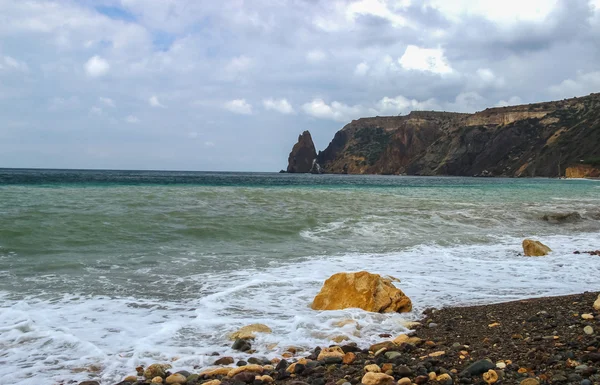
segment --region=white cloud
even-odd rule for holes
[[[367,63],[363,62],[362,62],[358,64],[355,69],[354,74],[358,76],[365,76],[369,69],[369,65]]]
[[[238,114],[244,114],[248,115],[252,114],[252,106],[244,99],[236,99],[229,101],[224,104],[224,108],[230,111],[231,112]]]
[[[188,133],[188,137],[191,139],[197,139],[199,137],[199,133],[194,131],[195,132],[190,132]]]
[[[382,0],[359,0],[350,4],[346,10],[346,16],[348,20],[354,21],[358,15],[365,15],[374,16],[388,20],[394,27],[404,26],[409,24],[406,18],[390,9],[386,1]],[[394,1],[394,7],[398,8],[402,8],[410,4],[410,0]]]
[[[340,122],[348,122],[351,120],[361,117],[366,109],[359,105],[351,106],[335,101],[331,103],[331,105],[326,104],[323,99],[315,99],[309,103],[305,103],[302,107],[305,112],[309,115],[317,118],[334,120]]]
[[[132,124],[136,124],[140,122],[140,120],[137,116],[131,115],[130,115],[125,118],[125,120],[126,122]]]
[[[454,72],[445,57],[443,49],[439,48],[423,48],[413,45],[408,45],[403,55],[398,61],[404,69],[411,70],[425,71],[443,75],[444,74],[448,74]]]
[[[242,55],[234,58],[229,62],[226,68],[227,72],[235,74],[246,71],[251,68],[253,64],[253,60],[246,56]]]
[[[110,66],[106,60],[101,57],[96,55],[92,57],[85,63],[84,67],[87,74],[91,77],[99,77],[104,75],[108,73]]]
[[[70,110],[76,109],[79,105],[79,98],[75,96],[71,96],[66,98],[64,97],[55,97],[50,99],[48,109],[49,111]]]
[[[28,70],[28,67],[26,63],[17,60],[10,56],[0,56],[0,71],[5,70],[9,71],[10,70],[25,72],[29,71]]]
[[[105,106],[114,108],[115,107],[116,107],[115,103],[111,98],[105,97],[99,97],[99,102]]]
[[[203,144],[207,147],[214,147],[215,145],[215,143],[210,141],[207,141]]]
[[[401,95],[394,98],[385,97],[376,103],[375,107],[378,113],[382,115],[399,114],[404,114],[416,110],[432,110],[439,109],[439,106],[434,99],[431,99],[421,102],[415,99],[409,99]]]
[[[283,114],[292,114],[295,112],[291,104],[284,98],[279,100],[270,98],[263,100],[263,105],[266,110],[273,110],[279,112]]]
[[[557,4],[557,0],[507,0],[502,2],[495,0],[427,0],[430,4],[455,21],[470,17],[484,17],[498,23],[508,24],[520,21],[531,21],[536,22],[544,20],[552,11]],[[518,8],[518,12],[514,11]]]
[[[549,87],[549,91],[558,98],[570,98],[576,96],[582,96],[594,92],[598,92],[600,89],[600,71],[593,72],[586,72],[588,73],[578,72],[574,78],[565,79],[561,83]]]
[[[101,108],[97,106],[92,106],[90,110],[90,113],[96,115],[102,115],[103,111],[102,108]]]
[[[154,95],[150,97],[148,101],[149,105],[156,108],[167,108],[162,104],[161,104],[157,96],[155,95]]]
[[[512,106],[519,105],[523,103],[521,98],[517,96],[513,96],[506,100],[501,100],[495,105],[498,107]]]
[[[326,57],[327,56],[325,52],[321,50],[311,50],[306,54],[306,58],[308,62],[313,63],[317,63],[323,61]]]

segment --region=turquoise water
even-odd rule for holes
[[[573,250],[600,249],[600,182],[577,180],[272,174],[108,171],[0,170],[0,381],[16,374],[21,384],[74,379],[99,378],[111,381],[131,371],[135,364],[180,357],[182,368],[205,364],[209,352],[229,349],[226,333],[251,322],[268,323],[275,333],[257,339],[257,347],[263,355],[276,354],[278,349],[267,349],[271,343],[309,346],[328,343],[333,334],[344,334],[361,343],[379,332],[402,332],[401,319],[416,317],[424,307],[491,302],[537,295],[560,294],[600,288],[588,275],[600,272],[600,258],[583,255],[573,256]],[[400,277],[400,286],[415,302],[415,314],[379,316],[357,311],[314,313],[307,307],[325,278],[337,271],[365,270]],[[526,258],[518,254],[524,237],[540,238],[555,251],[544,259]],[[350,317],[365,323],[362,333],[334,330],[333,322]],[[581,219],[563,225],[542,221],[544,214],[579,212]],[[73,372],[87,365],[101,365],[100,373]],[[40,355],[33,364],[28,352],[35,350]]]

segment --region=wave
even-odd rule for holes
[[[600,284],[588,277],[600,275],[600,258],[585,254],[573,255],[574,250],[597,249],[597,234],[581,234],[572,236],[550,236],[543,239],[555,252],[541,259],[521,256],[520,237],[496,236],[497,243],[444,246],[433,241],[392,253],[366,253],[308,257],[298,261],[262,267],[236,266],[236,270],[197,274],[177,278],[156,274],[146,277],[161,287],[190,287],[197,291],[196,296],[170,300],[133,297],[78,295],[50,296],[46,294],[17,299],[6,293],[0,293],[0,349],[4,363],[0,370],[0,383],[9,382],[23,385],[44,382],[79,381],[94,378],[107,382],[116,382],[136,366],[157,361],[170,361],[178,369],[192,370],[194,366],[206,366],[213,362],[209,355],[214,351],[243,358],[248,356],[231,350],[227,334],[246,324],[257,322],[269,325],[273,330],[272,334],[259,335],[253,345],[259,355],[270,357],[280,354],[289,346],[304,348],[329,345],[335,336],[364,345],[378,340],[379,333],[397,334],[406,331],[402,322],[417,318],[425,308],[490,303],[539,296],[570,294],[587,290],[600,290]],[[397,285],[413,300],[414,310],[407,314],[374,314],[355,309],[327,312],[312,312],[309,305],[325,279],[336,272],[364,270],[397,277],[402,281]],[[341,328],[335,324],[348,319],[356,321]],[[182,270],[188,261],[180,259]]]

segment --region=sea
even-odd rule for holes
[[[330,345],[335,338],[365,346],[383,339],[378,335],[406,333],[405,321],[416,320],[426,308],[485,304],[542,296],[550,296],[600,290],[600,257],[573,252],[600,249],[600,182],[587,180],[331,175],[259,173],[0,169],[0,384],[68,384],[91,379],[110,385],[135,372],[135,366],[167,361],[174,369],[196,372],[214,363],[216,353],[246,360],[250,355],[232,350],[228,334],[248,324],[263,323],[273,329],[271,334],[258,334],[252,345],[256,357],[275,358],[292,346],[299,350]],[[326,278],[338,272],[364,271],[397,277],[396,286],[412,299],[414,310],[405,314],[375,314],[356,309],[318,312],[309,307]],[[525,237],[540,240],[554,250],[546,257],[524,257],[521,244]],[[566,223],[546,222],[544,215],[578,213]],[[340,327],[340,321],[355,320]]]

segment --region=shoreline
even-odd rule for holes
[[[371,346],[357,346],[353,343],[318,347],[311,351],[302,352],[290,351],[281,360],[252,357],[246,362],[235,361],[232,357],[215,356],[214,361],[225,362],[227,366],[214,365],[198,369],[197,373],[177,372],[176,364],[160,373],[162,383],[194,385],[212,381],[208,385],[246,384],[259,385],[270,383],[296,385],[353,385],[363,383],[368,385],[415,384],[518,384],[525,385],[548,384],[575,384],[588,385],[600,383],[600,309],[593,308],[600,292],[586,292],[579,294],[535,298],[482,305],[424,310],[421,320],[411,325],[412,332],[402,336],[380,335],[382,341]],[[138,385],[151,383],[151,379],[143,379],[143,372],[138,370],[140,377],[125,377],[136,372],[125,373],[119,385]],[[93,385],[93,381],[81,384]]]

